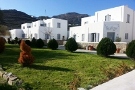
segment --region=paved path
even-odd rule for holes
[[[88,50],[82,49],[78,49],[74,52],[87,52],[92,54],[96,54],[97,52],[93,50]],[[113,55],[109,55],[111,56],[121,58],[128,58],[126,54],[120,53],[116,53]],[[62,45],[59,45],[58,49],[66,50],[64,49],[66,48]]]
[[[90,90],[135,90],[135,70],[132,71],[119,77],[115,78],[111,80],[96,87]]]

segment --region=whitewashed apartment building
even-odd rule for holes
[[[30,39],[34,37],[37,39],[41,38],[41,39],[45,40],[55,38],[53,39],[60,40],[66,40],[67,38],[67,27],[68,23],[67,20],[52,18],[51,19],[41,20],[36,21],[31,23],[25,23],[21,25],[21,29],[14,29],[10,30],[12,40],[13,39],[16,37],[21,38]]]
[[[116,39],[116,37],[120,37],[122,42],[129,42],[134,39],[135,39],[135,11],[130,8],[127,6],[123,5],[123,6],[116,7],[103,10],[95,12],[95,14],[94,16],[86,17],[81,19],[81,26],[71,27],[69,33],[69,37],[73,37],[75,38],[77,42],[99,42],[102,38],[107,37],[113,40],[114,42]]]

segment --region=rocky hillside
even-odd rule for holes
[[[74,12],[69,12],[71,13],[62,14],[54,16],[52,17],[57,18],[64,19],[68,20],[68,23],[74,26],[76,25],[80,25],[81,23],[81,18],[90,16],[87,14],[81,14]]]
[[[20,25],[24,23],[28,23],[34,21],[38,20],[37,19],[32,17],[31,16],[26,14],[26,13],[20,11],[14,10],[2,10],[3,14],[3,17],[5,25],[9,27],[9,29],[20,28]]]

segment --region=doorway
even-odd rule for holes
[[[107,32],[107,37],[111,39],[113,42],[115,37],[115,32]]]

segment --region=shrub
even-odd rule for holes
[[[2,37],[0,37],[0,53],[2,53],[5,49],[5,39]]]
[[[17,90],[17,87],[15,86],[11,86],[6,83],[0,83],[0,90]]]
[[[27,45],[24,40],[22,40],[20,46],[20,50],[21,50],[19,59],[18,60],[19,63],[23,66],[29,66],[33,63],[34,59],[34,58],[31,53],[31,49],[30,46]]]
[[[65,45],[65,49],[68,51],[72,52],[77,50],[78,48],[78,46],[74,38],[69,38],[66,43]]]
[[[25,43],[29,46],[31,46],[31,41],[30,40],[26,40]]]
[[[20,46],[21,40],[18,41],[19,46]]]
[[[36,40],[33,36],[31,43],[31,46],[34,47],[36,47]]]
[[[15,40],[11,40],[11,44],[15,44]]]
[[[121,38],[120,37],[116,37],[116,40],[114,41],[119,42],[121,41]]]
[[[18,38],[16,36],[14,42],[16,45],[18,42]]]
[[[133,40],[130,42],[129,43],[126,49],[126,55],[132,59],[135,60],[135,40]]]
[[[8,40],[8,44],[11,44],[11,41],[9,37]]]
[[[36,46],[39,48],[42,48],[44,45],[44,43],[42,39],[38,39],[36,42]]]
[[[49,39],[49,43],[48,41],[47,47],[53,50],[56,50],[58,47],[58,43],[55,39],[51,39],[50,41]]]
[[[110,39],[106,37],[107,38],[102,38],[102,39],[99,43],[97,47],[97,54],[103,56],[107,57],[109,55],[114,54],[116,50],[116,46],[111,39]]]

